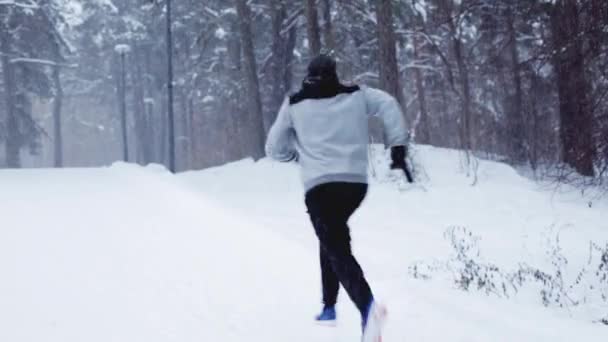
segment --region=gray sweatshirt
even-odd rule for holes
[[[305,190],[309,190],[320,184],[335,182],[367,183],[368,171],[368,162],[369,116],[378,116],[384,127],[385,144],[389,147],[406,145],[408,137],[406,126],[399,104],[392,96],[381,90],[365,87],[360,89],[351,93],[342,93],[330,98],[306,99],[291,105],[288,98],[283,104],[276,120],[269,132],[266,145],[266,155],[278,161],[290,161],[297,156],[301,169],[301,174]]]

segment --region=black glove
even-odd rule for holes
[[[395,146],[391,148],[391,156],[392,162],[390,166],[391,169],[396,169],[403,170],[407,179],[408,183],[413,183],[414,180],[406,162],[407,152],[406,146]]]
[[[393,146],[395,147],[391,147],[391,156],[392,162],[390,166],[391,169],[402,169],[402,170],[406,168],[406,159],[407,151],[406,146]]]

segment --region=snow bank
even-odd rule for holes
[[[146,170],[118,163],[113,168],[84,170],[0,171],[0,196],[2,225],[0,231],[0,327],[0,341],[243,341],[243,336],[254,334],[267,341],[276,323],[287,319],[276,307],[295,306],[291,288],[314,276],[312,265],[294,272],[289,263],[276,260],[290,260],[300,266],[311,257],[307,252],[274,235],[267,233],[203,197],[191,193],[171,176],[157,170]],[[286,325],[288,334],[294,333],[298,323]],[[310,290],[309,300],[313,300],[315,293]],[[307,324],[301,316],[298,324]]]
[[[303,341],[355,341],[359,339],[358,316],[344,293],[339,300],[340,325],[334,329],[318,328],[310,322],[319,305],[318,245],[306,214],[296,165],[246,160],[216,168],[173,176],[158,166],[144,168],[118,163],[109,168],[86,169],[0,171],[0,341]],[[481,162],[479,184],[471,188],[469,179],[458,171],[458,153],[420,146],[417,154],[429,177],[422,186],[399,191],[392,182],[374,182],[366,203],[352,220],[354,248],[378,296],[387,302],[390,312],[385,341],[573,341],[606,341],[608,330],[579,316],[569,317],[566,311],[548,309],[524,299],[510,302],[473,293],[458,292],[448,283],[413,280],[407,271],[412,262],[449,256],[449,246],[442,236],[447,226],[462,225],[482,236],[481,244],[487,258],[507,267],[523,258],[541,266],[545,261],[541,244],[547,227],[559,227],[573,262],[585,258],[588,240],[606,240],[606,201],[599,201],[590,209],[583,200],[545,191],[502,164]]]

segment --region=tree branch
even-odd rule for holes
[[[22,8],[29,9],[37,9],[41,8],[37,4],[30,0],[26,3],[27,2],[17,2],[14,0],[0,0],[0,6],[3,5],[11,5]]]

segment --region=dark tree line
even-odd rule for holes
[[[341,75],[345,80],[380,87],[395,95],[403,107],[414,142],[461,149],[471,158],[477,156],[501,159],[517,165],[528,165],[535,169],[560,165],[579,174],[601,179],[608,170],[608,2],[601,0],[234,0],[173,0],[175,123],[178,170],[206,167],[249,156],[262,158],[264,137],[287,93],[298,86],[310,57],[320,52],[332,53],[339,61]],[[122,88],[125,92],[130,160],[141,163],[167,163],[168,154],[166,53],[165,48],[165,1],[82,1],[78,20],[68,20],[61,0],[40,1],[35,8],[0,4],[0,44],[2,51],[2,114],[0,118],[0,140],[4,146],[3,164],[18,167],[19,152],[27,147],[36,154],[55,143],[56,165],[97,165],[121,158],[119,103]],[[124,75],[115,47],[121,43],[130,46]],[[40,98],[50,103],[50,116],[36,112],[29,103]],[[46,59],[56,64],[19,63],[19,59]],[[124,87],[119,86],[122,75],[126,80]]]

